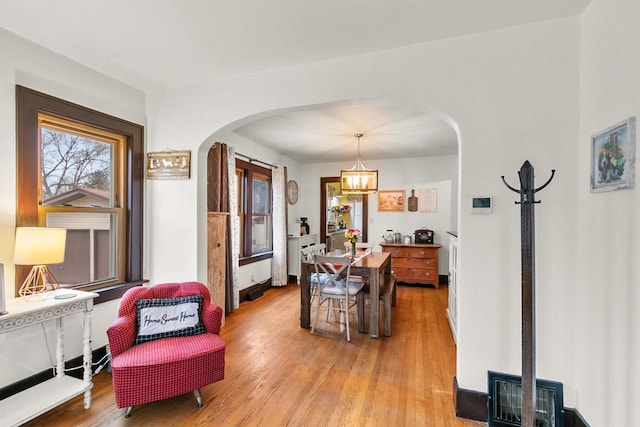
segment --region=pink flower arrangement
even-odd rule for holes
[[[346,236],[348,242],[355,244],[358,240],[359,236],[361,235],[361,231],[357,229],[354,229],[350,228],[345,232],[345,236]]]

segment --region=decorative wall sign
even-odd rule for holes
[[[426,213],[437,213],[437,188],[423,188],[418,190],[419,192],[418,202],[419,204],[419,212]]]
[[[167,150],[159,152],[151,152],[147,153],[147,179],[190,179],[190,151],[177,151]]]
[[[635,182],[635,116],[628,119],[592,136],[591,141],[591,192],[601,192],[621,189],[634,188]]]
[[[403,212],[405,205],[405,190],[379,190],[378,193],[378,211],[394,211]]]

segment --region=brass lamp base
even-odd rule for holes
[[[25,298],[26,300],[43,299],[41,295],[44,292],[58,289],[59,285],[57,281],[46,265],[34,265],[20,288],[18,292],[20,296]]]

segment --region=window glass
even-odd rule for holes
[[[238,179],[238,198],[241,233],[241,258],[244,258],[243,264],[271,256],[273,246],[272,227],[272,197],[271,170],[242,160],[236,160],[236,175]]]
[[[59,283],[63,287],[113,280],[117,278],[117,248],[118,234],[117,230],[118,218],[117,214],[96,212],[83,213],[77,212],[47,212],[46,217],[46,227],[52,227],[67,228],[67,234],[65,252],[65,261],[61,264],[49,266]]]
[[[266,214],[270,212],[270,189],[269,182],[263,177],[253,179],[252,195],[253,201],[252,206],[254,214]]]
[[[93,206],[112,207],[113,203],[114,143],[105,142],[66,131],[56,129],[49,123],[42,121],[40,126],[41,132],[41,200],[43,205]],[[81,192],[84,197],[77,197]]]

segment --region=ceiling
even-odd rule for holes
[[[3,0],[0,4],[0,27],[141,90],[152,91],[190,86],[209,81],[390,49],[398,47],[580,14],[591,0],[315,0],[118,0],[98,1],[76,0]],[[395,106],[372,103],[347,102],[279,113],[244,125],[235,132],[304,163],[343,160],[346,152],[355,155],[356,143],[354,132],[364,133],[361,145],[363,159],[377,159],[457,153],[457,139],[452,129],[426,113]]]

